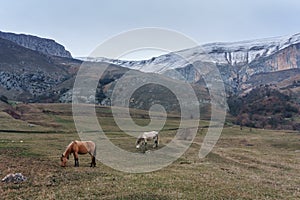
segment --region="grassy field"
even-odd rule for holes
[[[171,165],[158,171],[149,173],[133,174],[117,171],[106,166],[97,161],[96,168],[89,168],[90,158],[87,154],[79,157],[80,167],[75,169],[73,160],[71,156],[66,168],[60,167],[60,156],[69,142],[79,137],[75,130],[69,105],[49,104],[51,105],[36,104],[34,105],[21,105],[16,109],[24,113],[22,120],[15,120],[5,113],[0,112],[0,177],[3,178],[6,174],[20,172],[29,179],[25,182],[17,184],[11,183],[0,183],[0,199],[129,199],[216,199],[300,199],[300,136],[299,132],[266,130],[242,128],[234,126],[228,126],[223,129],[222,136],[213,150],[205,159],[199,159],[198,154],[202,141],[205,135],[207,122],[201,122],[198,133],[193,143],[186,153]],[[97,108],[99,118],[101,125],[115,144],[130,151],[134,151],[134,139],[121,133],[115,125],[107,108]],[[167,124],[161,134],[160,145],[166,144],[176,132],[178,121],[174,115],[168,120]],[[141,116],[146,115],[141,111],[135,111],[135,115],[139,124],[146,124],[149,120],[145,117],[141,120]]]

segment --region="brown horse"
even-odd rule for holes
[[[68,159],[69,159],[69,155],[73,153],[74,158],[75,162],[75,167],[79,167],[78,155],[81,154],[85,154],[89,153],[91,155],[92,159],[92,161],[90,167],[94,167],[96,166],[96,162],[95,158],[96,154],[96,146],[94,142],[90,141],[77,141],[75,140],[68,145],[64,153],[62,154],[61,159],[61,166],[64,167],[65,167]]]

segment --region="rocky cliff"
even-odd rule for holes
[[[38,37],[30,35],[20,34],[1,32],[0,30],[0,38],[6,39],[26,48],[43,53],[43,54],[62,57],[72,58],[71,54],[69,51],[65,50],[64,46],[61,45],[54,41],[54,40],[43,38]]]
[[[15,100],[27,102],[38,102],[43,98],[47,101],[55,101],[60,92],[64,90],[64,82],[72,78],[78,69],[82,61],[61,57],[51,56],[26,48],[8,40],[0,38],[0,94],[5,96],[12,100]],[[56,87],[61,87],[57,90],[55,90]],[[67,88],[70,88],[69,84]]]
[[[296,34],[291,36],[279,37],[264,39],[225,43],[212,43],[203,45],[193,48],[171,53],[147,60],[141,61],[133,61],[111,60],[103,58],[91,58],[89,60],[110,62],[129,68],[139,70],[145,72],[151,72],[163,74],[175,79],[184,79],[190,82],[195,83],[201,79],[201,75],[193,67],[189,62],[197,60],[214,63],[218,68],[223,79],[226,88],[229,94],[236,94],[248,92],[260,82],[267,82],[263,80],[257,80],[259,76],[268,73],[280,72],[284,77],[287,70],[300,68],[300,34]],[[274,83],[279,82],[276,80],[271,81],[269,77],[270,82]],[[179,72],[179,75],[173,72]],[[255,82],[252,81],[255,76]]]

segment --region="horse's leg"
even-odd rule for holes
[[[146,139],[144,143],[145,151],[147,151],[147,141]]]
[[[153,147],[156,148],[158,147],[158,140],[159,139],[155,138]]]
[[[92,157],[92,161],[90,167],[95,167],[96,165],[95,157],[93,155]]]
[[[90,163],[90,167],[94,166],[93,165],[93,156],[91,154],[92,162]]]
[[[93,157],[93,164],[95,168],[96,166],[96,159],[94,155]]]
[[[79,153],[74,153],[75,167],[79,167],[78,154]]]

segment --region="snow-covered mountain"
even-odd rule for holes
[[[268,38],[266,39],[250,40],[237,42],[221,43],[211,43],[159,56],[148,60],[136,61],[128,61],[104,58],[84,58],[84,60],[113,63],[128,68],[147,72],[163,74],[176,79],[179,77],[170,72],[175,70],[180,73],[184,78],[190,82],[197,82],[202,77],[193,68],[190,64],[198,60],[204,62],[210,62],[215,64],[218,68],[228,91],[235,92],[243,90],[244,91],[252,87],[251,77],[266,73],[275,72],[292,69],[296,69],[300,68],[300,33],[289,36]]]
[[[196,57],[202,61],[210,61],[219,64],[242,65],[249,64],[254,61],[271,55],[292,45],[300,43],[300,33],[291,36],[277,37],[263,39],[242,41],[238,42],[220,43],[212,43],[206,44],[189,49],[187,49],[167,54],[147,60],[137,61],[132,61],[103,58],[93,58],[89,57],[85,58],[78,58],[85,61],[106,62],[115,64],[132,69],[139,70],[143,72],[162,73],[167,70],[186,67],[188,63],[183,57],[188,60],[195,60]]]

